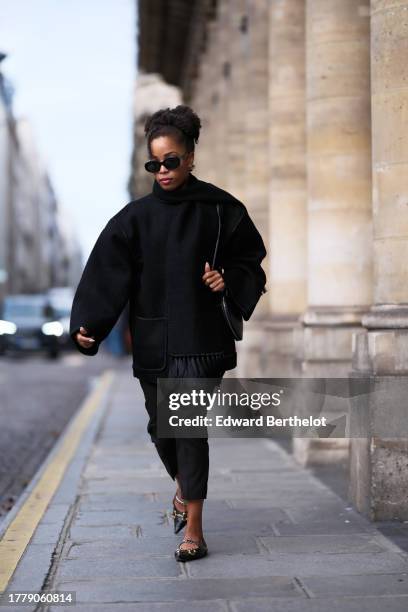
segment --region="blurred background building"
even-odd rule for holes
[[[28,118],[16,118],[13,113],[12,96],[12,85],[0,71],[0,306],[6,295],[10,294],[25,293],[30,294],[44,292],[51,287],[60,286],[73,286],[79,279],[83,264],[80,247],[71,224],[64,221],[65,212],[59,204],[49,175],[41,160],[41,156],[36,147],[34,136]],[[1,61],[5,59],[5,54],[0,54]]]
[[[343,377],[364,374],[376,380],[384,376],[406,376],[408,369],[408,216],[407,170],[408,136],[406,128],[408,101],[407,21],[408,1],[342,0],[139,0],[138,69],[140,75],[135,93],[135,117],[133,171],[129,184],[132,198],[147,192],[147,185],[139,173],[146,155],[141,126],[145,114],[181,100],[199,113],[203,126],[196,152],[196,176],[225,188],[243,201],[263,237],[269,253],[264,268],[268,278],[267,290],[245,330],[243,342],[238,343],[239,357],[235,376],[262,376]],[[350,460],[350,496],[359,509],[376,518],[408,517],[407,440],[359,439],[338,438],[321,440],[293,439],[294,456],[303,464]],[[156,87],[157,95],[146,93]]]

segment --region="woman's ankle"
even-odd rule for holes
[[[203,537],[203,529],[202,524],[189,524],[188,519],[185,532],[186,536],[191,537]]]

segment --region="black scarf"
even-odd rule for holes
[[[190,173],[186,181],[181,185],[171,190],[167,190],[162,187],[156,179],[152,188],[152,193],[160,199],[170,203],[178,203],[184,201],[191,201],[212,202],[215,204],[219,202],[239,202],[233,195],[211,183],[199,179]]]

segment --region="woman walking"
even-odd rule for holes
[[[111,330],[128,301],[133,360],[133,375],[139,379],[149,417],[147,430],[168,473],[178,486],[173,501],[174,533],[186,527],[185,537],[175,551],[177,561],[197,560],[208,552],[202,529],[203,503],[207,496],[209,453],[207,438],[161,438],[157,436],[157,418],[159,407],[156,403],[157,378],[208,377],[220,382],[226,370],[237,367],[235,339],[224,317],[220,303],[223,295],[227,295],[246,321],[250,318],[259,299],[265,289],[266,276],[261,266],[266,250],[260,234],[253,223],[244,204],[226,191],[193,175],[194,154],[201,127],[200,119],[189,106],[180,105],[172,109],[161,109],[148,118],[145,124],[148,158],[144,168],[155,177],[151,193],[129,203],[111,218],[102,231],[89,257],[76,291],[72,307],[70,333],[80,352],[95,356],[101,343]],[[219,230],[218,212],[222,221],[214,270],[210,266]]]

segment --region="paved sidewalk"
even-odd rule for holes
[[[48,509],[13,576],[8,589],[39,590],[44,581],[48,590],[75,590],[77,604],[71,608],[82,612],[184,610],[216,612],[336,612],[341,611],[400,612],[408,610],[408,555],[306,470],[298,466],[279,445],[265,439],[232,439],[210,438],[210,475],[208,497],[204,507],[204,531],[209,550],[207,558],[183,564],[175,561],[174,551],[184,532],[174,536],[170,513],[174,486],[161,464],[146,431],[147,417],[139,384],[127,368],[116,373],[107,402],[94,421]],[[0,610],[35,610],[27,606],[0,608]],[[63,606],[52,606],[41,610],[59,611]]]

